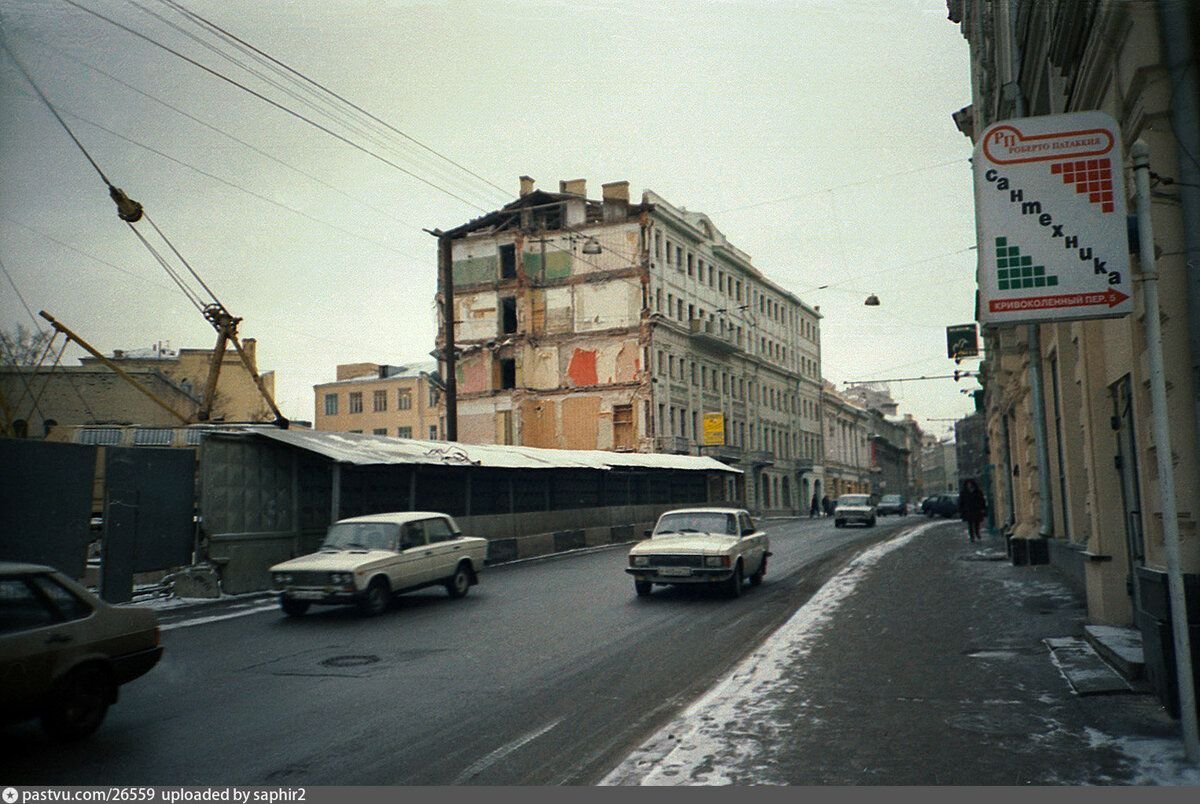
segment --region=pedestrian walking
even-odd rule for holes
[[[987,509],[986,500],[977,482],[969,478],[963,482],[959,497],[959,512],[962,519],[967,523],[969,540],[973,542],[981,539],[980,527]]]
[[[810,505],[810,518],[814,518],[818,516],[819,512],[819,501],[818,497],[816,493],[813,494]]]
[[[827,494],[822,499],[821,506],[824,516],[832,516],[834,506],[831,499]]]

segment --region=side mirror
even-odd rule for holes
[[[754,528],[746,528],[741,531],[741,534],[743,537],[754,534],[756,532]]]

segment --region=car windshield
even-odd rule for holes
[[[900,495],[884,495],[881,500],[881,502],[886,503],[899,503],[901,499]]]
[[[868,495],[860,494],[849,494],[843,495],[838,498],[837,504],[841,506],[868,506]]]
[[[671,533],[702,532],[738,535],[736,516],[730,513],[710,512],[682,512],[664,515],[659,521],[654,533],[655,536]]]
[[[356,522],[352,523],[336,523],[329,528],[321,550],[368,549],[394,549],[399,532],[399,525],[385,522]]]

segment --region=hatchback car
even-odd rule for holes
[[[100,726],[110,706],[118,700],[118,687],[147,673],[163,655],[157,618],[151,609],[111,606],[49,566],[0,562],[0,718],[12,721],[39,717],[46,732],[55,739],[74,740],[88,736]]]
[[[718,587],[731,597],[740,596],[745,579],[757,587],[764,579],[770,554],[768,535],[755,526],[748,512],[742,509],[717,507],[671,510],[661,515],[649,538],[635,545],[629,553],[627,573],[633,576],[637,596],[649,596],[654,585],[705,585]]]
[[[868,527],[876,526],[877,511],[868,494],[845,494],[838,497],[834,511],[835,527],[841,528],[851,523],[860,523]]]
[[[273,587],[278,592],[281,609],[289,616],[302,616],[312,604],[356,604],[364,615],[382,614],[395,594],[441,584],[453,598],[461,598],[476,584],[485,564],[488,540],[464,535],[450,516],[434,512],[404,512],[376,514],[345,519],[331,525],[320,550],[270,567]]]
[[[953,518],[959,516],[959,494],[940,494],[928,498],[923,504],[923,512],[930,518],[936,517]]]

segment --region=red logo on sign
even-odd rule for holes
[[[983,145],[984,154],[991,162],[1002,165],[1021,164],[1043,161],[1077,160],[1086,157],[1098,157],[1110,152],[1114,144],[1113,134],[1106,129],[1096,129],[1025,136],[1013,125],[1001,125],[990,130]]]

